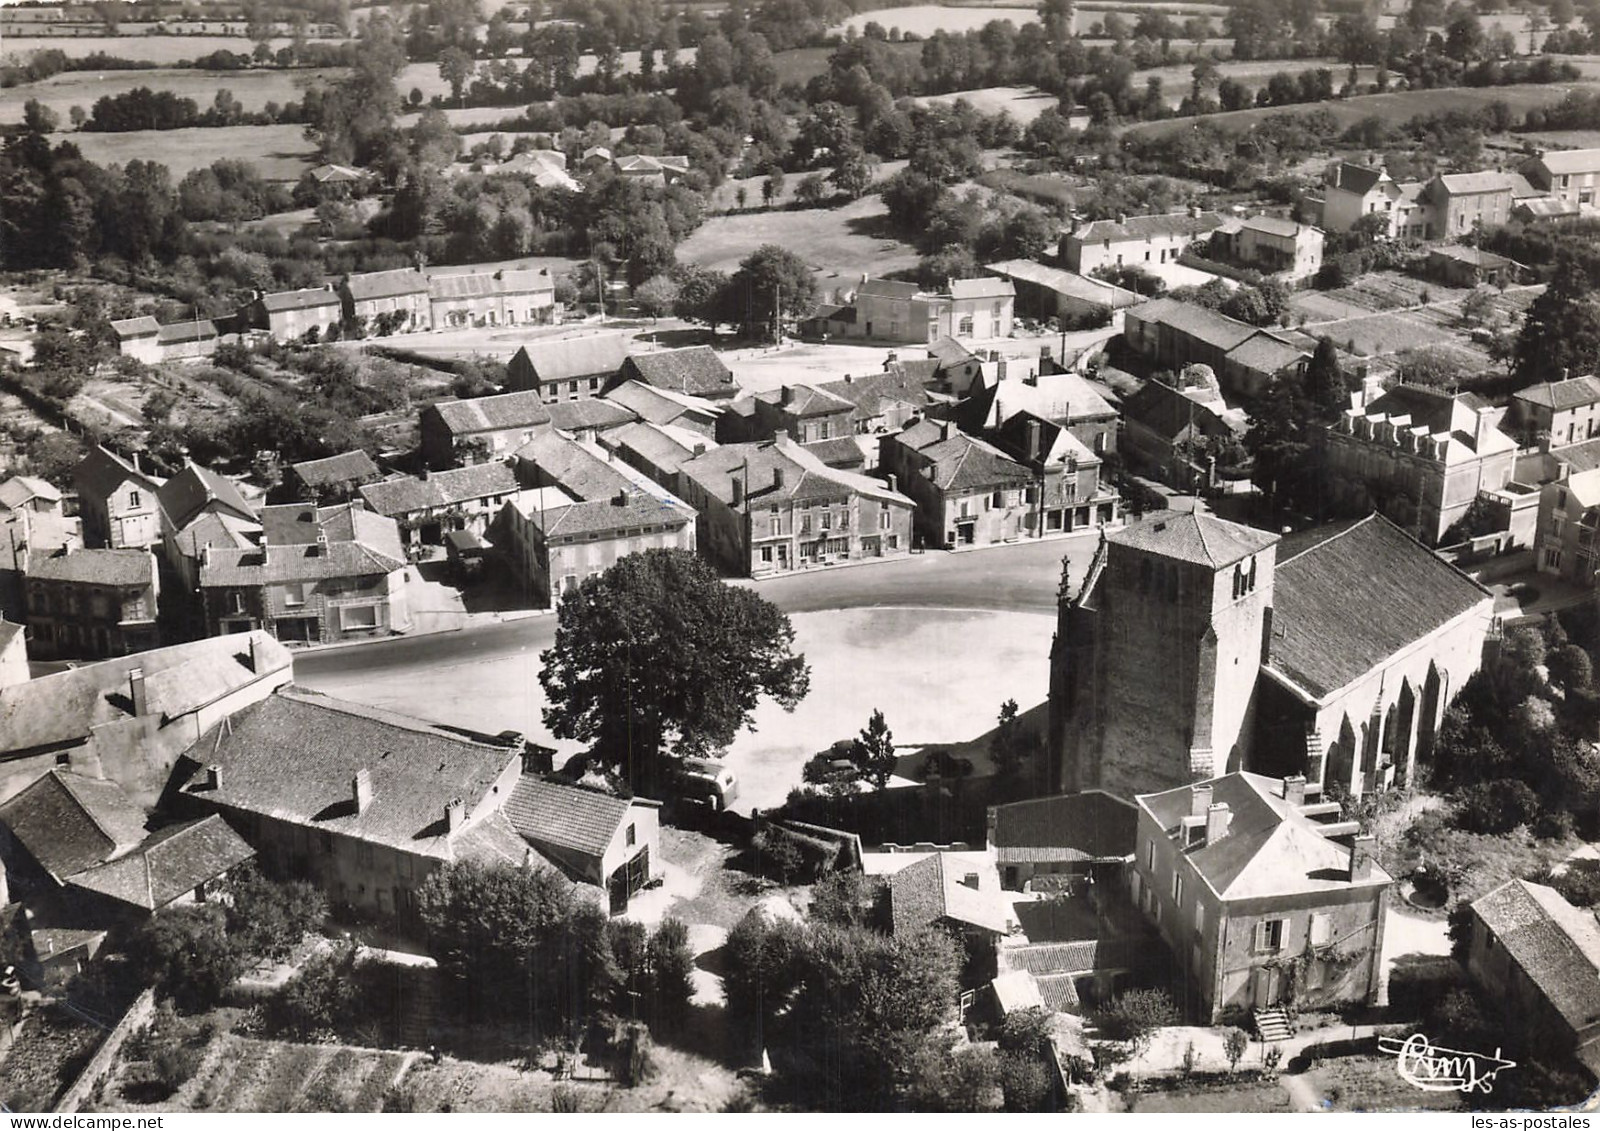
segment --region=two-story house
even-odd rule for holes
[[[515,393],[532,393],[548,404],[596,397],[613,378],[628,357],[633,335],[629,333],[603,333],[547,342],[538,342],[520,347],[507,364],[507,391]]]
[[[1209,482],[1217,470],[1214,454],[1239,444],[1250,422],[1242,409],[1228,406],[1213,375],[1180,389],[1159,381],[1149,381],[1124,399],[1122,449],[1131,462],[1174,486],[1187,489],[1200,482]]]
[[[1277,217],[1261,215],[1247,219],[1212,236],[1213,247],[1221,240],[1223,255],[1232,261],[1291,282],[1307,279],[1317,274],[1323,263],[1324,233],[1320,228]]]
[[[728,436],[729,441],[770,439],[780,433],[803,445],[855,434],[855,406],[843,397],[809,385],[784,385],[780,389],[756,394],[751,399],[751,426],[755,434],[741,437]],[[730,414],[724,414],[723,421],[732,418]]]
[[[1600,469],[1592,469],[1567,476],[1541,486],[1534,551],[1536,568],[1541,572],[1554,575],[1586,588],[1595,587],[1597,565],[1600,561]]]
[[[1320,226],[1328,232],[1349,232],[1357,221],[1369,215],[1385,216],[1384,230],[1380,234],[1392,238],[1421,239],[1427,236],[1426,207],[1422,199],[1423,184],[1416,181],[1396,182],[1383,166],[1369,166],[1342,160],[1330,166],[1324,178]]]
[[[1509,221],[1514,199],[1514,188],[1508,174],[1488,171],[1470,173],[1438,174],[1424,186],[1422,197],[1429,211],[1428,236],[1432,240],[1457,237],[1476,230],[1500,226]]]
[[[1593,376],[1578,376],[1531,385],[1513,394],[1507,424],[1524,445],[1552,451],[1592,439],[1600,434],[1600,380]]]
[[[738,396],[740,389],[732,372],[715,351],[707,346],[692,346],[678,349],[632,354],[622,361],[614,377],[603,385],[607,392],[627,382],[636,382],[656,390],[716,403]]]
[[[428,280],[431,325],[439,329],[512,325],[531,325],[549,321],[554,311],[554,280],[547,270],[505,270],[490,273],[434,274]]]
[[[88,452],[75,468],[74,481],[78,493],[84,543],[91,548],[147,548],[157,544],[161,537],[158,497],[160,480],[142,472],[136,460],[128,462],[98,444]]]
[[[407,559],[396,522],[354,503],[322,509],[308,503],[265,507],[259,512],[263,529],[261,545],[243,549],[206,548],[202,553],[199,583],[207,628],[214,635],[263,628],[282,642],[328,643],[407,631],[411,625],[407,593]]]
[[[413,268],[346,275],[338,287],[345,320],[361,324],[371,333],[386,321],[392,333],[432,330],[429,281],[420,269]]]
[[[426,466],[434,470],[506,459],[522,445],[551,426],[551,416],[538,392],[522,391],[465,400],[439,402],[424,409],[420,417],[421,452]]]
[[[481,537],[506,500],[520,490],[515,470],[510,461],[497,461],[460,468],[426,473],[421,477],[402,476],[362,486],[358,494],[371,510],[397,522],[406,547],[441,544],[446,534],[463,529]]]
[[[1062,234],[1059,247],[1059,259],[1067,269],[1082,275],[1089,275],[1103,268],[1126,266],[1147,267],[1177,262],[1191,245],[1216,230],[1224,222],[1219,214],[1195,207],[1183,212],[1140,216],[1119,215],[1115,218],[1084,223],[1075,218],[1070,228]]]
[[[1013,541],[1024,536],[1040,502],[1031,470],[991,444],[960,431],[954,422],[923,420],[880,440],[880,468],[916,502],[916,527],[923,544],[951,548]]]
[[[1334,495],[1349,500],[1367,500],[1426,544],[1436,545],[1482,493],[1501,491],[1511,479],[1518,444],[1495,425],[1492,407],[1474,394],[1452,394],[1423,386],[1399,385],[1361,407],[1351,407],[1330,428],[1322,452]]]
[[[1116,489],[1101,481],[1102,459],[1089,450],[1066,426],[1020,411],[991,434],[994,445],[1028,469],[1034,477],[1034,509],[1023,518],[1023,536],[1063,533],[1116,522],[1120,512],[1120,497]]]
[[[1292,1003],[1303,1009],[1376,1001],[1380,987],[1386,903],[1393,880],[1374,860],[1374,840],[1359,833],[1358,822],[1338,820],[1337,804],[1323,803],[1302,778],[1275,779],[1240,771],[1199,783],[1135,798],[1139,812],[1132,885],[1134,898],[1175,955],[1186,1005],[1207,1024],[1218,1024],[1233,1007],[1261,1012]]]
[[[835,323],[841,337],[855,337],[902,343],[933,343],[944,337],[985,338],[1008,337],[1012,331],[1015,305],[1015,286],[1008,280],[989,277],[949,281],[943,290],[926,290],[916,284],[864,277],[855,292],[850,319]]]
[[[1533,186],[1573,208],[1595,204],[1597,192],[1600,188],[1600,149],[1599,148],[1548,151],[1528,160],[1519,169]]]
[[[269,293],[257,292],[256,297],[241,312],[245,323],[252,328],[266,330],[275,341],[296,341],[313,334],[312,340],[320,339],[342,322],[343,304],[340,294],[330,287],[321,287]]]
[[[820,565],[909,554],[915,503],[894,488],[866,476],[833,468],[785,437],[767,442],[725,445],[685,462],[679,470],[683,497],[699,514],[698,541],[701,554],[736,574],[756,577]]]
[[[1062,426],[1097,457],[1118,450],[1119,414],[1082,374],[1071,372],[1014,377],[1005,359],[994,363],[996,380],[973,384],[953,414],[964,430],[979,436],[991,433],[1022,412]]]
[[[154,556],[142,549],[87,549],[47,555],[30,555],[26,572],[27,621],[35,653],[41,658],[102,658],[125,655],[160,646],[157,624],[158,573]]]
[[[329,504],[347,501],[361,486],[378,480],[381,476],[379,469],[368,454],[360,448],[329,457],[292,464],[285,478],[289,494],[295,500]]]

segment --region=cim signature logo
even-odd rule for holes
[[[1516,1067],[1515,1063],[1501,1057],[1498,1047],[1493,1055],[1460,1051],[1432,1045],[1428,1037],[1421,1034],[1414,1034],[1402,1041],[1394,1038],[1379,1037],[1379,1050],[1395,1055],[1398,1076],[1420,1089],[1427,1091],[1491,1092],[1493,1082],[1500,1071]]]

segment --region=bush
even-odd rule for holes
[[[1458,827],[1470,832],[1489,834],[1504,834],[1519,826],[1531,824],[1540,811],[1538,797],[1528,785],[1515,779],[1499,779],[1471,786],[1461,791],[1453,819]]]
[[[1019,1052],[1011,1052],[1001,1055],[999,1067],[1000,1084],[1004,1098],[1005,1110],[1009,1112],[1040,1112],[1049,1110],[1051,1083],[1043,1062],[1038,1055]]]
[[[1580,907],[1593,907],[1600,903],[1600,861],[1584,859],[1570,861],[1560,875],[1546,877],[1541,881],[1552,887],[1571,903]]]
[[[348,1023],[356,1011],[358,994],[354,971],[358,949],[353,942],[338,944],[330,953],[319,955],[307,963],[283,988],[270,1005],[270,1019],[275,1027],[302,1039],[335,1030],[343,1023]]]

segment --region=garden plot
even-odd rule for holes
[[[69,1085],[104,1037],[106,1029],[53,1005],[33,1013],[8,1051],[0,1056],[0,1107],[9,1112],[43,1112],[51,1110],[59,1093]]]
[[[257,1039],[228,1034],[214,1041],[200,1070],[170,1103],[180,1109],[240,1112],[337,1111],[378,1111],[407,1054],[334,1045],[312,1045]]]

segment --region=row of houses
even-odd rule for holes
[[[658,802],[619,797],[550,775],[545,754],[513,734],[488,737],[295,689],[291,656],[266,632],[254,631],[165,648],[0,685],[0,904],[13,914],[26,907],[24,975],[37,985],[64,982],[90,961],[107,938],[168,907],[211,901],[233,870],[251,863],[273,876],[307,878],[339,908],[381,918],[403,930],[414,926],[415,893],[428,876],[447,863],[472,860],[551,869],[579,895],[615,912],[660,870]]]
[[[1123,215],[1086,223],[1074,216],[1069,228],[1061,234],[1058,250],[1060,264],[1083,278],[1108,269],[1131,267],[1149,270],[1178,263],[1199,248],[1206,256],[1293,282],[1312,278],[1322,267],[1324,233],[1319,227],[1265,214],[1248,218],[1194,207],[1179,213],[1132,216]]]

